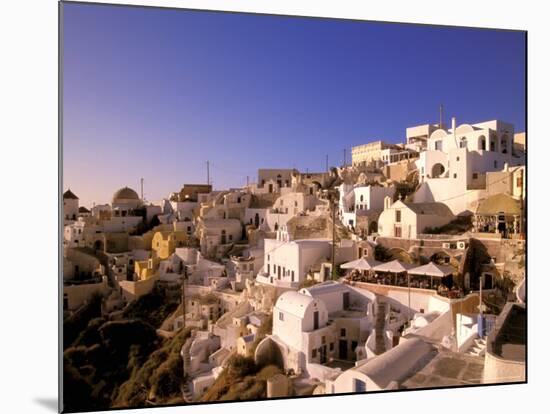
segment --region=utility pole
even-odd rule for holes
[[[246,184],[248,188],[249,185],[249,176],[247,175],[246,180]]]
[[[326,172],[330,171],[329,170],[328,159],[328,153],[326,156]]]
[[[330,201],[332,212],[332,261],[331,266],[332,264],[332,279],[336,279],[335,255],[336,228],[335,227],[336,215],[336,211],[333,193],[329,193],[330,195],[329,199]]]
[[[410,325],[411,317],[411,298],[410,275],[407,271],[408,292],[408,322]]]
[[[344,147],[343,152],[343,167],[346,167],[346,150]]]
[[[181,297],[182,303],[182,326],[184,330],[186,327],[186,322],[185,318],[186,314],[186,309],[185,290],[185,274],[182,274],[182,299]]]
[[[441,103],[439,107],[440,117],[439,128],[443,128],[443,106]]]
[[[206,161],[207,173],[207,185],[210,185],[210,174],[209,161]]]
[[[486,325],[485,327],[485,322],[483,314],[483,304],[482,295],[484,280],[484,275],[482,274],[479,278],[479,304],[478,325],[478,335],[483,338],[485,335]]]

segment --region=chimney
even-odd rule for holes
[[[453,134],[454,135],[455,135],[456,125],[456,117],[452,117],[451,122],[451,126]]]

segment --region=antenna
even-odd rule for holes
[[[210,185],[210,172],[209,161],[206,161],[207,173],[207,185]]]
[[[326,158],[326,172],[330,171],[329,170],[328,161],[328,157],[329,157],[327,153]]]
[[[346,167],[346,150],[344,147],[343,152],[343,166]]]
[[[440,104],[439,108],[440,116],[439,128],[443,128],[443,104]]]
[[[249,177],[247,174],[246,179],[246,184],[248,188],[249,185]]]

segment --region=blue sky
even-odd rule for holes
[[[180,189],[183,184],[206,182],[206,160],[210,160],[212,181],[216,189],[245,185],[247,174],[254,182],[258,168],[295,168],[312,171],[324,170],[326,153],[332,166],[342,164],[344,147],[350,160],[350,146],[380,139],[392,142],[404,142],[406,127],[439,121],[439,103],[444,104],[446,121],[456,115],[458,124],[500,119],[514,124],[517,132],[525,130],[525,36],[522,32],[287,17],[64,3],[63,24],[63,84],[64,188],[70,187],[85,205],[108,202],[115,189],[128,185],[139,191],[139,178],[145,177],[145,197],[154,201]]]

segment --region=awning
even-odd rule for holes
[[[412,275],[421,275],[437,277],[444,277],[449,275],[454,272],[454,268],[448,266],[438,265],[432,262],[428,263],[428,264],[417,267],[410,269],[408,273]]]
[[[382,263],[370,258],[361,257],[361,258],[356,260],[345,263],[340,266],[343,269],[368,270],[370,270],[376,266],[380,265]]]
[[[374,271],[394,273],[401,273],[406,272],[415,267],[415,265],[410,264],[402,262],[398,260],[394,260],[389,262],[383,263],[373,268]]]

